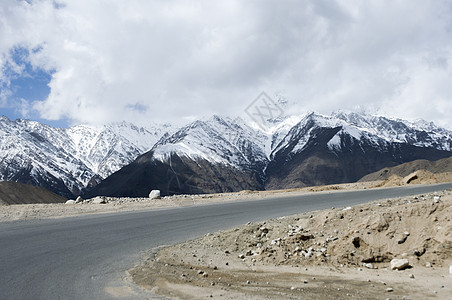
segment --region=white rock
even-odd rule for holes
[[[449,274],[452,275],[452,265],[450,265],[449,268]]]
[[[364,263],[363,266],[369,269],[373,269],[373,265],[370,263]]]
[[[104,198],[102,197],[98,197],[100,196],[93,198],[92,203],[95,204],[105,204],[106,202]]]
[[[76,201],[72,200],[68,200],[64,203],[67,204],[76,204]]]
[[[392,259],[390,263],[391,269],[392,270],[402,270],[410,266],[409,263],[408,259]]]
[[[78,196],[75,201],[77,203],[82,203],[84,201],[82,197],[80,196]]]
[[[160,190],[152,190],[149,194],[149,198],[152,199],[160,199]]]

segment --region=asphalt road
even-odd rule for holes
[[[368,190],[345,192],[324,192],[300,196],[270,199],[155,210],[75,217],[62,219],[4,222],[0,223],[0,299],[112,299],[116,297],[131,299],[160,298],[146,293],[133,285],[127,277],[125,271],[138,264],[143,257],[150,254],[150,249],[163,245],[172,244],[200,236],[207,233],[229,228],[251,221],[256,221],[304,212],[334,207],[343,207],[380,199],[405,196],[425,193],[452,188],[451,184]]]

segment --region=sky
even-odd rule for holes
[[[0,114],[12,119],[26,118],[61,127],[83,123],[102,124],[124,120],[140,124],[155,122],[184,123],[210,115],[240,116],[263,91],[275,101],[283,99],[287,104],[281,107],[286,115],[301,114],[310,111],[326,113],[341,109],[364,112],[411,120],[421,118],[452,129],[452,1],[446,0],[330,0],[280,1],[152,0],[8,0],[0,2]]]

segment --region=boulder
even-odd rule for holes
[[[72,200],[68,200],[64,203],[67,204],[76,204],[76,201]]]
[[[105,198],[101,197],[98,196],[98,197],[93,198],[92,203],[95,204],[105,204],[106,202]]]
[[[160,190],[152,190],[149,194],[149,198],[152,199],[160,199]]]
[[[411,266],[410,265],[408,259],[392,259],[390,263],[391,269],[392,270],[402,270],[407,268]]]

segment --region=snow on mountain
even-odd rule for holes
[[[82,125],[72,127],[67,130],[67,134],[73,142],[75,156],[86,163],[88,167],[103,178],[104,178],[116,171],[121,167],[129,163],[138,156],[151,149],[154,144],[165,134],[172,131],[171,125],[156,125],[150,126],[150,129],[139,127],[129,123],[123,122],[110,124],[102,127],[93,127]]]
[[[1,116],[0,121],[0,180],[17,181],[44,186],[66,196],[79,193],[91,184],[95,184],[119,169],[150,149],[164,135],[173,130],[170,125],[152,125],[148,129],[123,122],[108,125],[101,127],[94,127],[83,125],[75,126],[67,129],[55,128],[34,121],[24,120],[13,121]]]
[[[316,143],[325,143],[328,150],[339,155],[351,147],[361,147],[362,151],[388,153],[388,149],[396,153],[394,145],[403,144],[446,151],[452,151],[452,132],[425,121],[409,122],[402,120],[356,113],[337,112],[330,115],[311,113],[301,116],[292,116],[273,121],[264,130],[255,124],[239,119],[223,118],[218,116],[196,121],[179,128],[168,125],[149,124],[146,128],[123,122],[97,127],[80,125],[65,129],[53,128],[34,121],[22,120],[12,121],[5,117],[0,117],[0,180],[18,181],[43,186],[63,195],[75,195],[95,185],[152,148],[152,159],[167,164],[171,164],[171,157],[177,156],[187,158],[192,161],[203,160],[213,164],[242,170],[255,172],[264,181],[267,166],[275,160],[282,163],[309,149],[313,150]],[[272,170],[281,170],[273,164]]]
[[[340,127],[340,131],[328,142],[329,149],[338,149],[341,145],[341,137],[345,134],[352,137],[358,141],[365,140],[376,145],[381,146],[387,143],[407,143],[415,146],[424,147],[428,147],[448,151],[452,151],[452,132],[436,126],[432,123],[422,122],[418,122],[415,124],[403,120],[355,113],[336,112],[329,116],[313,113],[307,114],[299,123],[292,127],[287,134],[276,147],[272,149],[272,155],[288,145],[291,140],[297,140],[296,145],[293,146],[292,153],[297,153],[303,150],[310,137],[310,133],[314,128],[319,127],[331,128]]]
[[[263,146],[268,138],[266,134],[252,129],[239,119],[233,120],[229,118],[222,118],[218,116],[213,116],[212,118],[202,121],[196,121],[183,127],[172,135],[160,140],[152,149],[154,158],[163,161],[167,161],[172,154],[176,154],[180,156],[185,156],[194,159],[204,159],[211,162],[234,166],[241,168],[249,168],[266,161],[266,155]]]

